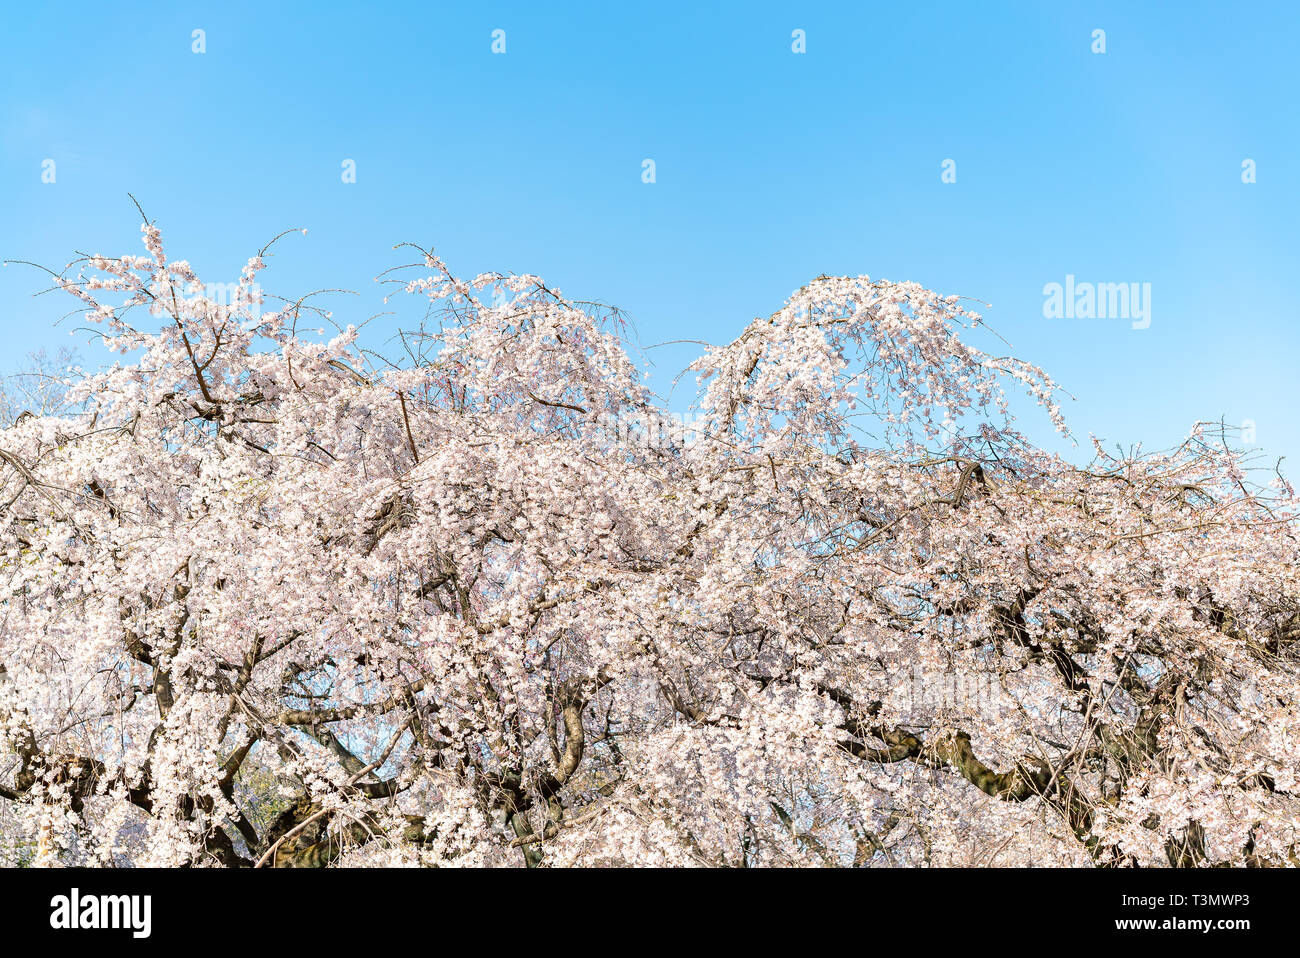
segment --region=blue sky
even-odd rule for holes
[[[1179,441],[1195,419],[1251,420],[1266,455],[1300,457],[1300,425],[1293,414],[1300,312],[1292,285],[1300,262],[1300,126],[1297,122],[1299,4],[1160,3],[648,4],[223,4],[15,5],[0,38],[0,256],[62,266],[77,252],[136,253],[139,227],[128,190],[163,229],[170,254],[190,260],[209,283],[233,280],[246,258],[282,228],[308,226],[309,235],[285,237],[261,280],[267,291],[287,296],[338,285],[362,294],[331,301],[339,321],[359,320],[385,309],[374,275],[407,259],[390,247],[403,240],[433,246],[461,276],[489,270],[538,273],[573,297],[611,301],[629,311],[644,345],[683,337],[724,341],[822,271],[910,281],[990,302],[988,323],[1077,397],[1064,410],[1075,432],[1154,449]],[[53,322],[76,305],[70,298],[39,297],[41,274],[13,264],[0,271],[0,371],[10,371],[28,350],[77,343],[89,365],[100,353]],[[1076,281],[1151,283],[1150,327],[1136,330],[1128,319],[1045,318],[1043,286]],[[662,392],[693,351],[679,346],[649,351]],[[1026,410],[1025,431],[1057,449],[1045,417]],[[397,320],[376,320],[371,341],[382,342]],[[806,31],[806,54],[792,52],[793,30]],[[642,183],[642,160],[655,160],[656,182]],[[1242,183],[1243,160],[1255,160],[1257,182]],[[341,182],[345,159],[356,161],[356,183]],[[206,53],[192,52],[193,30],[205,30]],[[495,29],[505,30],[506,53],[491,52]],[[55,160],[55,183],[41,182],[44,160]],[[1092,53],[1096,29],[1105,30],[1105,54]],[[947,159],[955,161],[956,183],[940,178]]]

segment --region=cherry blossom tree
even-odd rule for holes
[[[53,281],[78,299],[119,363],[101,372],[69,375],[65,408],[17,416],[0,434],[0,803],[37,864],[296,866],[342,864],[543,865],[1298,864],[1300,584],[1293,489],[1278,475],[1262,482],[1218,427],[1200,425],[1173,451],[1108,454],[1099,442],[1085,467],[1038,449],[1015,429],[1004,387],[1028,394],[1063,432],[1056,384],[1037,367],[970,344],[995,337],[960,301],[911,284],[822,275],[691,366],[700,384],[689,431],[681,430],[629,355],[619,311],[566,297],[531,274],[456,278],[431,251],[382,278],[425,310],[396,363],[379,358],[351,325],[325,340],[309,298],[268,304],[257,283],[267,248],[218,296],[144,224],[145,255],[79,259]]]

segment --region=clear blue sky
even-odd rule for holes
[[[138,252],[138,224],[128,190],[164,230],[170,254],[190,260],[208,282],[233,280],[246,257],[282,228],[308,226],[310,234],[282,239],[262,285],[283,296],[339,285],[362,293],[331,303],[344,323],[385,309],[374,275],[404,259],[392,243],[432,244],[462,276],[489,269],[538,273],[570,295],[616,303],[631,313],[643,344],[685,337],[724,341],[822,271],[906,280],[992,302],[989,323],[1078,397],[1064,409],[1076,433],[1155,448],[1177,442],[1196,418],[1255,421],[1257,445],[1296,464],[1300,449],[1295,397],[1300,249],[1300,72],[1295,53],[1300,3],[1161,3],[529,4],[173,3],[8,5],[0,46],[0,256],[62,266],[78,251]],[[9,371],[28,350],[73,342],[53,321],[75,305],[69,297],[30,298],[42,285],[38,272],[12,265],[0,271],[0,370]],[[1045,319],[1043,287],[1070,274],[1080,281],[1151,283],[1151,327],[1135,330],[1127,319]],[[661,392],[690,357],[689,346],[650,350]],[[1045,416],[1026,414],[1026,431],[1052,445]],[[492,54],[492,30],[506,31],[506,54]],[[792,53],[792,30],[806,30],[806,54]],[[357,183],[341,182],[343,160],[356,161]],[[1256,161],[1257,183],[1241,182],[1244,159]],[[56,183],[41,182],[43,160],[56,160]],[[206,53],[192,53],[192,30],[206,31]],[[655,160],[657,182],[642,183],[643,159]],[[943,160],[955,160],[957,182],[941,182]],[[1094,29],[1105,29],[1106,53],[1092,53]],[[78,336],[84,359],[101,357]]]

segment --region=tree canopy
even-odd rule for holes
[[[535,276],[488,274],[458,280],[432,251],[385,277],[428,304],[425,322],[403,336],[404,362],[380,361],[352,325],[327,340],[312,331],[309,299],[268,310],[258,283],[266,248],[220,296],[165,252],[157,226],[143,225],[145,255],[79,259],[54,284],[77,297],[120,362],[106,371],[69,374],[62,408],[21,413],[0,434],[0,805],[36,863],[323,866],[329,864],[530,865],[1297,864],[1300,592],[1294,491],[1279,474],[1260,482],[1220,430],[1200,425],[1172,451],[1109,453],[1098,442],[1087,466],[1038,449],[1016,429],[1002,389],[1028,394],[1063,431],[1056,384],[1036,366],[970,344],[994,337],[960,301],[909,283],[821,275],[690,366],[700,385],[688,430],[647,387],[614,308],[567,298]]]

